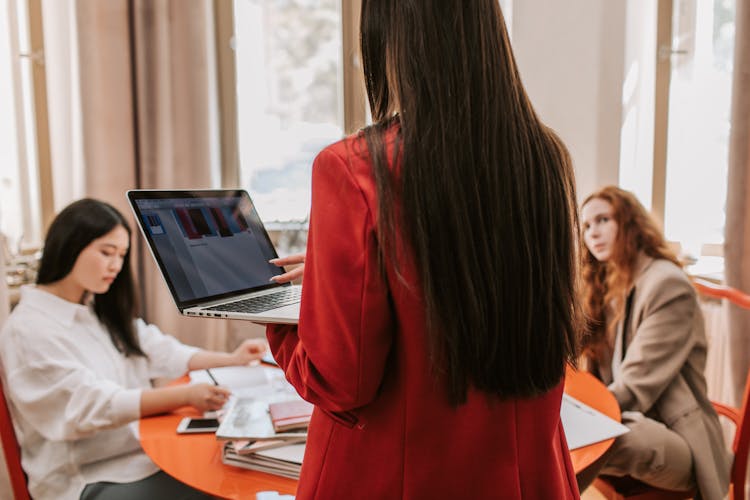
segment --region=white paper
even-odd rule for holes
[[[245,455],[239,455],[234,452],[231,445],[228,443],[223,447],[222,462],[226,464],[238,467],[265,472],[295,479],[298,479],[302,461],[304,454],[304,443],[290,445],[270,450],[261,451]]]
[[[630,430],[627,427],[598,411],[573,398],[567,394],[563,394],[560,414],[569,449],[572,450],[622,435]]]
[[[265,352],[265,353],[261,359],[263,362],[268,363],[272,365],[278,366],[278,364],[274,358],[270,350],[270,349]]]
[[[220,426],[216,434],[219,439],[257,439],[270,438],[274,436],[274,431],[268,413],[268,403],[252,398],[235,398],[230,404],[222,418]]]
[[[256,452],[255,454],[262,457],[289,462],[301,465],[302,463],[305,450],[305,443],[298,444],[294,444]]]
[[[250,387],[267,385],[280,378],[283,378],[283,372],[275,368],[260,366],[231,366],[212,368],[210,370],[211,375],[215,378],[219,385],[232,390],[240,389]],[[206,370],[196,370],[189,373],[191,383],[204,383],[213,384],[213,381]]]

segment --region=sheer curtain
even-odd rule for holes
[[[61,23],[55,33],[71,48],[67,63],[47,77],[49,86],[68,86],[73,103],[80,101],[80,107],[71,109],[70,99],[50,100],[51,121],[57,124],[58,155],[53,148],[55,183],[65,186],[57,196],[58,208],[81,196],[90,196],[108,201],[131,218],[124,191],[134,188],[207,188],[220,186],[217,79],[213,3],[209,0],[55,0],[44,7],[68,12],[68,20],[45,14],[45,23]],[[263,329],[245,322],[234,325],[227,321],[180,317],[150,253],[144,253],[139,234],[134,233],[133,248],[143,318],[187,343],[213,349],[231,349],[242,337],[262,335]],[[79,172],[74,183],[65,172]],[[46,46],[56,46],[61,40],[49,40]],[[81,151],[80,158],[70,152]]]
[[[137,165],[139,188],[208,188],[221,186],[218,89],[213,2],[206,0],[133,0],[133,30],[136,90],[137,148],[139,153]],[[243,337],[264,335],[264,328],[251,323],[181,317],[178,312],[150,254],[141,260],[146,313],[148,318],[189,343],[215,349],[232,349]]]
[[[705,323],[705,330],[708,343],[708,349],[705,372],[708,391],[708,395],[711,400],[733,405],[734,399],[733,383],[731,377],[729,357],[731,351],[728,332],[729,326],[729,302],[712,299],[701,298],[700,303]]]
[[[750,3],[739,0],[736,4],[736,21],[734,75],[733,80],[728,182],[725,234],[725,264],[727,285],[750,293],[750,28]],[[729,341],[731,346],[730,355],[734,404],[740,405],[745,380],[750,364],[750,312],[732,306],[729,315]]]

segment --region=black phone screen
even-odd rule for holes
[[[201,429],[216,428],[219,426],[219,422],[217,419],[209,418],[207,419],[201,418],[197,419],[191,419],[188,424],[187,429]]]

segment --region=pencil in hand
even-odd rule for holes
[[[211,372],[210,369],[205,369],[206,372],[213,383],[214,385],[219,386],[219,384]]]

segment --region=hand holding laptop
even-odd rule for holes
[[[271,281],[280,284],[287,283],[302,277],[304,272],[305,253],[298,253],[286,257],[271,259],[268,263],[281,267],[291,265],[300,264],[282,275],[276,275],[271,277]]]

